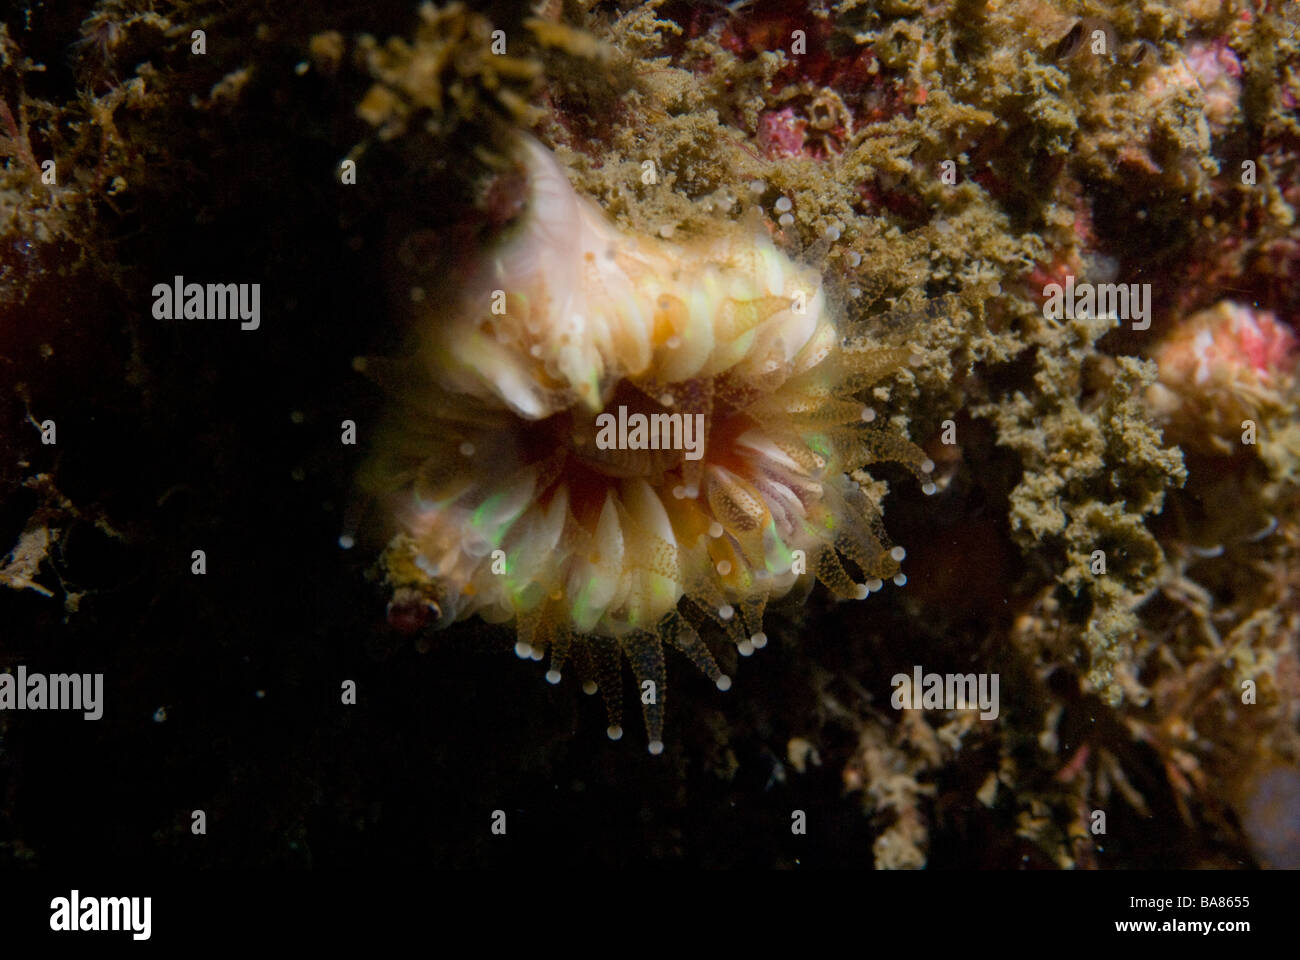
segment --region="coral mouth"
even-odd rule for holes
[[[601,411],[595,413],[577,407],[562,418],[553,441],[559,446],[567,446],[578,461],[601,475],[612,478],[640,477],[654,484],[660,483],[665,474],[677,467],[689,451],[685,450],[687,436],[704,451],[709,427],[704,426],[695,437],[695,412],[652,398],[629,381],[621,381]],[[671,396],[661,396],[662,400],[673,400]]]

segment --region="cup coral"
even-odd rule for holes
[[[522,136],[515,148],[527,176],[527,200],[519,217],[445,298],[419,316],[418,377],[394,391],[401,403],[372,460],[366,484],[390,503],[399,528],[384,553],[387,579],[403,597],[418,597],[442,626],[472,616],[517,627],[519,656],[540,660],[549,650],[553,684],[570,658],[605,694],[612,738],[621,735],[620,662],[626,657],[640,686],[651,753],[661,752],[665,642],[681,650],[724,691],[729,685],[700,633],[725,635],[746,655],[767,642],[761,626],[766,605],[812,574],[840,598],[864,598],[897,572],[905,551],[886,542],[872,482],[860,469],[879,459],[899,460],[921,476],[934,468],[918,447],[889,432],[855,394],[909,362],[906,345],[869,343],[861,330],[836,326],[818,273],[785,257],[760,227],[731,225],[683,245],[623,232],[573,189],[549,150]]]

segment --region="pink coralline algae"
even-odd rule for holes
[[[1232,449],[1232,437],[1240,431],[1242,419],[1257,418],[1264,409],[1281,403],[1289,385],[1293,382],[1297,339],[1292,329],[1278,321],[1273,313],[1225,300],[1181,323],[1155,352],[1161,382],[1152,389],[1152,403],[1169,419],[1184,442],[1208,439],[1208,447],[1225,453]]]
[[[1231,123],[1240,101],[1242,68],[1238,57],[1223,39],[1210,42],[1193,42],[1185,52],[1186,61],[1201,88],[1205,103],[1205,112],[1212,129],[1218,134]]]
[[[1232,124],[1238,113],[1242,89],[1241,83],[1242,69],[1239,59],[1223,37],[1212,41],[1193,41],[1184,49],[1182,58],[1154,72],[1142,86],[1142,93],[1149,102],[1158,103],[1186,91],[1199,90],[1204,103],[1204,113],[1210,132],[1217,135],[1223,132]]]
[[[780,110],[764,112],[759,118],[757,137],[760,148],[769,159],[776,159],[801,155],[804,151],[807,121],[797,115],[793,107],[788,106]]]

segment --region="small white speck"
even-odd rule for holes
[[[788,227],[793,225],[794,219],[792,215],[788,213],[783,213],[778,220],[778,224],[782,227]]]
[[[827,240],[832,242],[839,241],[841,234],[840,229],[836,226],[832,226],[826,229],[824,236]]]
[[[545,651],[542,649],[537,647],[533,647],[530,652],[530,658],[531,660],[540,662],[545,656]]]
[[[665,393],[659,399],[660,404],[664,406],[672,406],[676,399],[671,394]]]
[[[750,639],[755,649],[760,649],[766,646],[768,639],[764,632],[757,632]]]
[[[548,683],[555,685],[559,683],[561,679],[561,674],[559,670],[553,669],[549,669],[546,674],[545,677]]]
[[[867,582],[867,586],[870,591],[875,592],[883,588],[883,581],[878,578],[873,578]]]
[[[855,585],[855,597],[860,600],[865,599],[869,595],[870,591],[865,583]]]
[[[672,490],[672,494],[675,499],[685,499],[686,495],[685,487],[681,485],[675,485]]]
[[[729,561],[724,560],[717,563],[716,567],[718,574],[725,577],[729,575],[732,569],[732,567]]]
[[[673,350],[678,349],[681,345],[681,338],[676,335],[672,335],[665,341],[665,345],[668,349]]]
[[[690,485],[685,488],[686,497],[693,500],[699,496],[699,488],[695,485]]]
[[[724,692],[730,690],[732,683],[730,676],[725,675],[720,675],[716,682],[717,689]]]
[[[658,231],[659,235],[664,239],[671,239],[675,230],[674,224],[663,224]]]
[[[922,492],[926,495],[934,495],[937,491],[937,486],[932,482],[928,482],[922,485]]]
[[[755,194],[762,194],[767,188],[767,184],[762,179],[756,179],[749,182],[748,187],[751,192]]]
[[[859,267],[862,259],[860,254],[856,251],[850,251],[847,256],[850,267]]]
[[[309,71],[310,67],[306,61],[301,61],[294,65],[294,71],[297,76],[303,76]]]
[[[598,686],[594,681],[588,680],[583,682],[582,687],[584,694],[589,695],[593,695],[598,691]]]
[[[166,721],[167,717],[166,707],[161,706],[153,713],[152,718],[155,723],[162,723]]]
[[[848,294],[851,299],[855,299],[861,296],[862,290],[858,287],[852,286],[848,288]]]
[[[906,556],[906,550],[901,546],[894,546],[890,551],[891,558],[897,562],[901,562]]]
[[[754,647],[751,640],[745,639],[737,643],[737,650],[741,656],[748,657],[754,653]]]
[[[907,582],[907,578],[904,574],[900,572],[893,577],[893,583],[899,587],[905,586]]]
[[[648,752],[652,755],[661,755],[664,749],[664,745],[662,741],[658,740],[653,740],[648,743]]]
[[[924,459],[920,465],[921,472],[928,474],[933,472],[935,468],[935,465],[933,461],[929,459]]]
[[[876,417],[876,413],[872,407],[864,407],[861,413],[861,419],[865,422],[869,423],[874,421]]]
[[[530,659],[532,653],[532,649],[531,645],[524,641],[520,640],[515,645],[514,650],[518,658],[523,659]]]
[[[459,452],[466,457],[470,457],[474,455],[475,451],[474,445],[468,441],[464,441],[459,446]]]
[[[339,536],[338,541],[339,547],[345,550],[351,550],[355,544],[355,540],[353,536],[345,533]]]
[[[619,740],[622,737],[623,733],[621,726],[613,725],[607,728],[607,735],[610,740],[615,741]]]
[[[718,609],[719,617],[724,620],[730,620],[734,613],[734,608],[729,604],[725,604]]]
[[[787,196],[782,196],[777,199],[774,206],[777,212],[782,213],[792,210],[792,202]]]
[[[720,523],[715,521],[710,524],[708,531],[709,536],[716,539],[721,537],[724,531],[724,529]]]

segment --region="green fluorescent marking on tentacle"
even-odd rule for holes
[[[509,529],[528,507],[527,502],[521,502],[508,514],[502,517],[495,516],[497,510],[505,501],[505,494],[496,493],[486,499],[474,512],[471,518],[472,528],[479,532],[495,547],[499,547]]]
[[[594,411],[600,411],[603,407],[599,380],[600,372],[596,366],[592,365],[588,370],[586,381],[587,389],[586,400],[588,407]]]
[[[671,599],[675,591],[670,583],[661,578],[656,577],[651,586],[651,594],[654,600],[659,601],[667,601]]]
[[[770,517],[763,533],[764,557],[766,568],[770,573],[779,574],[787,572],[791,569],[793,561],[793,552],[782,540],[776,530],[774,521]]]
[[[592,580],[588,579],[573,601],[571,609],[571,617],[576,628],[581,632],[588,632],[593,628],[598,618],[590,601],[590,594],[593,588]]]

